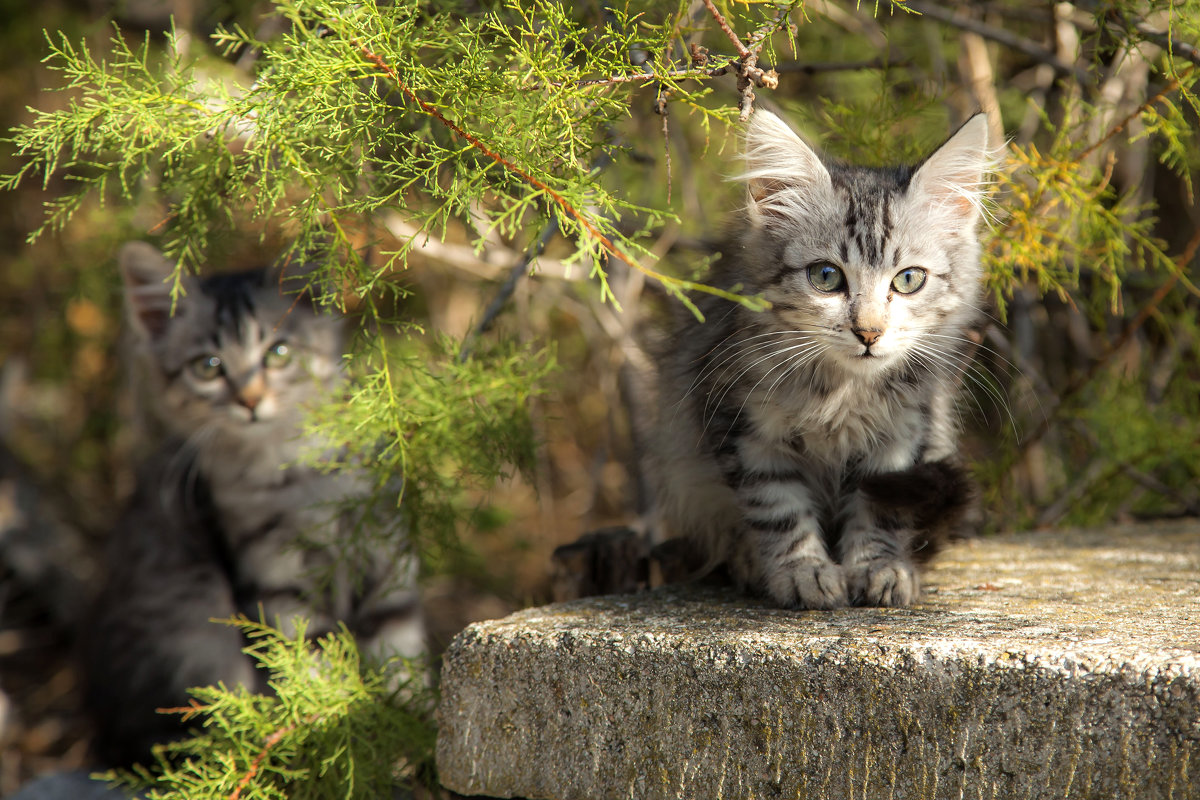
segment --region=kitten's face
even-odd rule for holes
[[[886,170],[826,165],[776,117],[758,111],[748,135],[748,177],[758,287],[772,303],[773,328],[791,333],[798,358],[808,356],[859,374],[873,375],[914,360],[926,363],[933,371],[954,371],[943,354],[949,337],[961,337],[976,314],[980,299],[979,245],[974,231],[979,215],[972,193],[978,191],[986,163],[986,125],[982,116],[974,118],[917,169],[901,168]]]
[[[253,443],[295,437],[305,406],[320,398],[338,381],[342,348],[341,319],[316,312],[307,300],[281,294],[275,273],[259,271],[188,281],[187,294],[178,301],[174,317],[169,315],[169,298],[162,280],[171,266],[150,246],[135,242],[123,249],[121,258],[134,330],[150,360],[158,414],[175,435],[197,442],[214,434]]]

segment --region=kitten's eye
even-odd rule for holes
[[[925,283],[927,276],[926,270],[918,267],[912,267],[903,270],[894,277],[892,285],[895,290],[903,294],[910,294],[920,289]]]
[[[268,368],[280,368],[287,365],[291,361],[292,355],[291,351],[287,344],[282,342],[278,342],[269,349],[264,356],[263,361],[263,365]]]
[[[222,361],[219,356],[208,354],[194,359],[190,362],[189,367],[194,376],[204,381],[211,381],[221,376],[223,371]]]
[[[813,286],[822,292],[833,292],[838,290],[844,285],[845,279],[844,274],[840,268],[828,263],[818,263],[808,267],[808,276]]]

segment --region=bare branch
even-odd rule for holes
[[[397,212],[387,212],[381,218],[382,227],[396,239],[407,242],[411,241],[411,252],[415,255],[455,267],[477,278],[485,280],[496,280],[522,260],[524,254],[503,246],[487,246],[482,254],[470,245],[444,242],[401,217]],[[569,279],[571,270],[559,260],[539,258],[538,263],[538,275],[560,279]]]
[[[716,7],[712,0],[703,0],[706,7],[720,28],[728,37],[742,59],[746,59],[752,55],[751,51],[742,42],[735,32],[733,31],[724,17]]]
[[[1048,433],[1053,423],[1067,407],[1071,399],[1086,387],[1149,319],[1183,277],[1188,265],[1200,249],[1200,231],[1197,231],[1175,262],[1178,270],[1170,275],[1117,337],[1083,375],[1070,382],[1059,397],[1057,405],[1044,416],[1037,429],[1021,445],[1019,456],[1025,453]]]
[[[1171,53],[1191,62],[1192,64],[1200,66],[1200,49],[1188,42],[1170,36],[1169,32],[1161,31],[1151,27],[1143,21],[1137,20],[1134,25],[1137,33],[1143,40],[1148,41]],[[1115,13],[1109,8],[1093,1],[1077,0],[1075,5],[1097,16],[1103,14],[1105,23],[1124,29],[1128,34],[1128,21]]]
[[[395,84],[410,101],[496,163],[547,195],[566,214],[600,245],[603,251],[632,267],[666,284],[673,283],[683,288],[727,294],[718,290],[691,282],[673,282],[667,276],[650,269],[624,253],[602,232],[564,197],[544,182],[511,161],[491,150],[483,141],[443,115],[438,109],[418,97],[393,68],[380,56],[359,41],[351,39],[362,56]]]
[[[466,338],[459,354],[459,361],[465,361],[469,359],[474,342],[491,328],[498,316],[514,293],[521,279],[528,273],[530,265],[543,251],[553,237],[559,233],[559,226],[556,218],[551,218],[538,240],[527,252],[518,263],[512,267],[507,278],[488,305],[483,316]]]
[[[1189,67],[1183,75],[1172,77],[1165,87],[1153,96],[1144,102],[1128,115],[1110,129],[1106,134],[1079,154],[1077,160],[1082,161],[1124,129],[1130,122],[1139,117],[1170,94],[1180,87],[1183,80],[1190,76],[1193,68]]]
[[[1095,81],[1089,72],[1073,65],[1065,63],[1052,52],[1044,47],[1007,30],[995,27],[971,18],[962,16],[949,9],[921,0],[909,0],[906,4],[908,8],[930,18],[947,24],[953,27],[972,32],[990,40],[995,41],[1052,67],[1059,74],[1071,76],[1082,85],[1091,85]]]
[[[882,69],[890,66],[903,67],[911,65],[911,60],[905,59],[898,59],[894,60],[889,57],[878,56],[870,59],[848,62],[783,62],[764,69],[772,69],[779,74],[792,73],[816,74],[831,72]]]
[[[1200,65],[1200,49],[1188,42],[1170,37],[1168,33],[1154,30],[1143,23],[1137,26],[1138,33],[1146,40],[1161,47],[1174,55],[1180,56],[1196,65]]]

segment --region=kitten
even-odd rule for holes
[[[903,606],[919,597],[918,564],[933,554],[944,534],[959,525],[970,501],[970,482],[957,461],[954,401],[973,346],[967,335],[979,318],[982,290],[977,229],[981,192],[990,163],[985,115],[975,115],[919,166],[882,169],[855,167],[821,159],[775,115],[758,110],[747,127],[745,157],[748,204],[741,231],[706,280],[710,285],[770,300],[770,309],[758,313],[708,294],[695,297],[706,322],[680,314],[669,350],[660,356],[659,500],[666,525],[695,544],[710,568],[724,564],[739,585],[785,607],[832,609],[850,604]]]
[[[128,243],[119,254],[135,363],[151,417],[161,431],[157,450],[141,467],[134,499],[111,536],[107,579],[84,631],[85,698],[97,726],[97,754],[113,765],[146,759],[151,745],[180,734],[179,716],[156,714],[156,708],[185,706],[190,687],[221,682],[263,692],[265,678],[241,650],[245,643],[236,629],[211,621],[239,614],[289,627],[295,614],[309,618],[308,635],[320,636],[345,623],[366,650],[412,656],[424,651],[424,632],[415,584],[415,563],[399,540],[350,557],[337,551],[340,540],[358,521],[346,502],[367,494],[368,483],[348,470],[327,472],[295,463],[302,452],[322,445],[301,431],[305,405],[330,397],[340,386],[345,320],[317,309],[306,295],[293,295],[292,284],[304,285],[305,277],[272,269],[186,280],[173,316],[167,280],[172,265],[149,244]]]

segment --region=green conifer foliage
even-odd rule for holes
[[[989,492],[991,527],[1102,521],[1119,516],[1200,513],[1200,344],[1196,198],[1200,0],[974,4],[651,0],[593,4],[534,0],[440,0],[350,3],[331,0],[274,0],[272,26],[246,14],[204,40],[181,28],[161,42],[117,29],[106,44],[50,32],[46,59],[67,99],[10,133],[17,163],[0,187],[70,184],[47,207],[40,233],[60,230],[97,200],[138,211],[144,230],[187,270],[203,265],[236,231],[288,242],[285,257],[320,261],[313,285],[325,299],[362,317],[348,398],[314,413],[309,424],[345,447],[345,459],[377,476],[376,535],[387,535],[401,514],[429,571],[443,567],[480,501],[474,491],[532,463],[538,421],[527,413],[556,367],[585,395],[584,351],[611,373],[627,362],[632,314],[656,295],[685,303],[711,253],[718,224],[741,201],[733,184],[736,124],[756,105],[781,109],[833,155],[875,165],[919,158],[968,112],[983,106],[1008,141],[998,157],[984,257],[992,323],[981,331],[976,364],[966,369],[975,471]],[[195,714],[207,720],[201,737],[176,749],[154,789],[162,797],[375,797],[388,782],[431,775],[430,699],[418,680],[398,689],[393,672],[362,666],[347,636],[331,637],[315,648],[243,622],[278,691],[269,699],[220,688],[198,690]],[[406,312],[420,300],[410,266],[487,252],[497,244],[517,261],[513,281],[553,260],[560,276],[537,282],[521,345],[492,339],[488,311],[464,342],[441,337]],[[566,320],[603,332],[586,338]],[[637,407],[623,421],[636,430]]]
[[[193,738],[160,747],[156,769],[143,768],[110,778],[132,787],[149,787],[150,798],[274,800],[285,798],[372,798],[389,796],[397,782],[428,779],[436,735],[429,723],[435,697],[411,665],[365,665],[351,634],[343,630],[312,642],[306,639],[302,620],[291,639],[268,626],[242,619],[234,621],[251,640],[247,652],[272,673],[271,695],[252,694],[240,687],[197,687],[190,708],[176,710],[188,718],[203,718],[203,729]]]

